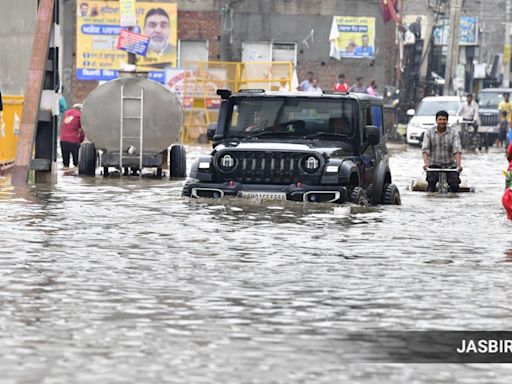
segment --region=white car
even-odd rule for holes
[[[432,128],[435,124],[435,116],[438,111],[443,110],[447,111],[449,115],[448,124],[450,126],[456,123],[460,120],[460,117],[456,116],[457,111],[464,101],[464,98],[457,96],[434,96],[423,98],[416,111],[412,109],[407,111],[408,115],[413,116],[407,125],[406,136],[407,144],[421,145],[423,136],[427,129]]]

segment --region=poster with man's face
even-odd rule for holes
[[[141,33],[149,38],[149,43],[148,52],[146,57],[141,57],[137,60],[138,65],[150,66],[166,64],[175,67],[177,59],[177,4],[150,3],[152,6],[144,6],[144,15],[138,15],[138,24],[141,28]]]
[[[110,80],[117,77],[119,71],[128,60],[127,52],[116,49],[120,31],[125,28],[120,26],[120,1],[88,0],[77,0],[76,5],[77,44],[76,65],[76,78],[82,80]],[[149,46],[146,57],[138,56],[137,61],[138,70],[162,69],[167,66],[175,67],[177,62],[177,5],[173,3],[162,3],[142,2],[136,1],[136,16],[137,26],[133,28],[133,32],[149,36]]]

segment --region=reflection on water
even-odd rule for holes
[[[419,149],[393,149],[391,163],[393,174],[402,194],[402,206],[362,208],[231,199],[223,201],[181,199],[181,181],[128,178],[81,178],[61,175],[56,186],[39,185],[15,190],[6,178],[0,179],[0,288],[0,371],[5,382],[123,382],[252,383],[333,382],[398,383],[507,382],[508,366],[481,367],[414,365],[347,365],[358,351],[337,348],[348,333],[365,331],[447,329],[493,330],[508,329],[512,312],[509,264],[502,262],[512,258],[511,222],[507,222],[501,206],[503,155],[499,152],[464,156],[464,176],[478,192],[448,199],[404,190],[413,177],[421,176]]]

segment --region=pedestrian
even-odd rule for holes
[[[356,82],[350,89],[350,92],[367,94],[367,88],[364,86],[363,77],[359,76],[361,77],[357,77]]]
[[[298,87],[297,90],[302,91],[310,91],[311,89],[314,77],[314,73],[310,71],[307,74],[307,79],[301,82]]]
[[[85,137],[84,133],[81,127],[81,114],[82,104],[75,104],[72,109],[67,110],[64,114],[61,130],[60,143],[63,161],[64,169],[68,169],[70,165],[70,158],[72,155],[74,167],[78,167],[78,158],[80,145],[83,141]]]
[[[289,91],[289,89],[286,78],[282,77],[280,81],[280,86],[278,90],[279,91],[283,92],[284,91]]]
[[[512,143],[512,127],[510,127],[508,128],[507,137],[507,149]]]
[[[479,106],[475,101],[472,94],[470,93],[466,95],[466,101],[461,105],[457,111],[456,115],[462,117],[463,121],[471,124],[474,128],[474,132],[476,133],[478,129],[479,113]]]
[[[349,88],[347,83],[345,81],[345,76],[343,73],[338,76],[338,82],[334,85],[333,90],[333,91],[338,92],[347,92]]]
[[[450,192],[458,192],[460,181],[459,175],[462,170],[461,161],[461,145],[460,136],[457,130],[448,126],[448,112],[439,110],[436,114],[436,125],[426,131],[422,145],[422,155],[424,163],[423,169],[434,168],[442,169],[451,168],[457,169],[458,172],[447,172],[447,181],[450,187]],[[435,171],[427,171],[428,192],[435,192],[437,183],[439,179],[439,172]]]
[[[65,98],[63,94],[62,93],[59,99],[59,115],[62,116],[67,109],[67,104]]]
[[[311,87],[310,88],[310,92],[321,92],[322,90],[319,85],[319,80],[316,78],[315,77],[312,81]]]
[[[367,93],[372,96],[378,96],[377,87],[378,89],[378,87],[375,80],[372,80],[369,87],[367,89]]]
[[[508,171],[504,172],[506,179],[505,191],[502,197],[502,204],[505,209],[507,213],[507,218],[512,221],[512,143],[510,143],[507,149],[507,160],[509,161],[509,165],[507,170]]]
[[[497,147],[501,147],[502,142],[505,142],[505,148],[507,148],[508,135],[508,131],[510,128],[508,122],[507,116],[507,112],[505,111],[501,111],[500,114],[499,131],[498,138],[498,142]]]
[[[506,92],[504,93],[503,94],[503,100],[499,103],[498,108],[500,115],[501,115],[503,111],[507,112],[507,127],[511,127],[512,109],[512,104],[509,100],[510,96],[510,93]],[[501,135],[498,137],[498,141],[497,146],[500,147],[503,145],[503,141]]]

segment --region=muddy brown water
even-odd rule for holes
[[[493,148],[489,153],[463,155],[464,179],[476,188],[476,193],[442,197],[407,191],[405,186],[422,173],[419,149],[391,145],[393,177],[401,192],[403,205],[362,209],[280,202],[188,200],[180,197],[182,181],[129,178],[81,178],[59,174],[57,185],[34,185],[24,190],[14,190],[7,175],[0,179],[0,383],[161,382],[192,383],[508,383],[512,367],[505,365],[352,364],[366,362],[364,352],[339,345],[349,332],[377,332],[381,330],[508,330],[512,322],[512,223],[507,221],[500,202],[504,181],[501,171],[506,167],[503,152]],[[189,159],[208,149],[189,148]]]

